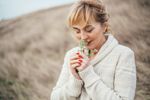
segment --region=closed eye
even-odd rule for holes
[[[86,32],[90,32],[89,33],[93,31],[94,28],[90,29],[87,29]]]
[[[85,31],[90,33],[91,32],[95,29],[92,27],[88,27],[90,28],[86,28]]]
[[[77,33],[80,33],[80,30],[78,28],[74,27],[73,26],[73,30]]]
[[[84,29],[85,31],[90,33],[91,32],[95,29],[94,28],[92,25],[87,25]]]

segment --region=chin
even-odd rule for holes
[[[91,42],[91,43],[88,44],[90,45],[87,45],[87,48],[91,50],[95,49],[95,43]]]

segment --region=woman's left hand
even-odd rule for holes
[[[79,53],[75,53],[79,56],[82,56],[84,58],[79,58],[83,61],[81,63],[80,61],[80,66],[76,67],[77,71],[79,71],[79,72],[84,70],[84,69],[88,67],[90,60],[85,54],[82,54],[78,52]]]

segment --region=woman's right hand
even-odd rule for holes
[[[81,79],[78,73],[76,68],[81,66],[83,56],[82,58],[81,54],[80,56],[79,53],[76,53],[70,60],[70,69],[75,78],[79,79],[80,81]]]

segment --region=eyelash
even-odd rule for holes
[[[80,33],[80,31],[76,31],[76,33]]]
[[[85,31],[88,32],[92,32],[93,31],[93,27],[92,29]]]
[[[89,33],[93,31],[95,29],[93,28],[89,30],[84,30]],[[80,33],[80,30],[77,30],[76,33]]]

